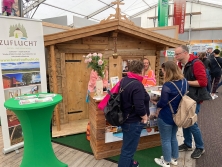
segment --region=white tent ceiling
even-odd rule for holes
[[[116,5],[113,5],[110,3],[117,0],[23,0],[24,8],[25,14],[26,12],[26,17],[38,19],[42,19],[55,17],[67,15],[68,17],[68,24],[71,24],[73,19],[72,20],[73,15],[75,16],[84,17],[91,20],[98,21],[108,17],[110,14],[114,14],[115,12]],[[135,17],[138,13],[142,13],[149,10],[158,3],[158,0],[119,0],[125,4],[120,6],[122,14],[124,14],[128,17]],[[197,3],[199,2],[217,4],[222,6],[222,0],[190,0]],[[37,7],[29,11],[28,9],[33,6]],[[173,0],[169,0],[170,3],[173,3]]]

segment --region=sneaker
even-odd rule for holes
[[[170,167],[170,163],[165,162],[165,160],[159,158],[155,158],[154,161],[159,165],[163,167]]]
[[[175,159],[171,158],[171,163],[170,161],[171,164],[176,166],[178,163],[177,159]],[[161,156],[161,159],[164,160],[164,158],[165,157]]]
[[[185,144],[183,144],[179,146],[179,150],[180,152],[185,151],[192,151],[192,147],[189,147]]]
[[[204,155],[205,150],[204,149],[196,148],[192,154],[191,153],[191,158],[196,159],[200,158],[203,153]]]
[[[218,98],[218,95],[214,94],[214,97],[217,98]]]
[[[132,167],[139,167],[139,165],[138,161],[134,161]]]

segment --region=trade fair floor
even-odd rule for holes
[[[221,166],[222,162],[221,156],[222,148],[221,140],[222,138],[222,133],[221,129],[222,125],[222,114],[221,110],[222,106],[222,89],[219,89],[218,97],[214,100],[206,101],[201,105],[201,109],[198,118],[198,123],[201,129],[205,145],[205,152],[200,159],[196,160],[190,158],[192,151],[184,152],[179,153],[180,156],[178,162],[178,167],[206,167],[213,166],[211,167]],[[95,160],[93,155],[82,152],[71,148],[54,143],[52,143],[54,151],[58,159],[72,167],[117,167],[116,163],[102,159],[103,160]],[[18,167],[21,162],[23,154],[23,148],[19,149],[19,153],[13,152],[9,153],[5,155],[2,152],[0,155],[0,167]],[[183,138],[182,129],[179,130],[177,135],[179,144],[183,143]],[[2,150],[3,146],[2,133],[0,129],[0,149]]]

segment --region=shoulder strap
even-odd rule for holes
[[[174,82],[170,81],[176,88],[181,96],[182,97],[183,96],[181,92]]]
[[[170,102],[172,102],[180,94],[182,98],[183,96],[181,92],[174,82],[170,81],[176,88],[178,90],[179,94],[170,101],[168,102],[170,109],[173,115],[174,115],[174,112],[172,106]],[[187,92],[187,84],[186,84],[186,91],[185,92]],[[182,80],[182,85],[183,85],[183,80]],[[185,81],[185,82],[187,82]],[[185,79],[184,79],[185,80]]]
[[[191,78],[196,80],[195,75],[194,77],[194,72],[193,67],[194,63],[198,61],[202,63],[203,65],[203,63],[200,59],[197,58],[193,59],[190,63],[189,61],[189,66],[191,69],[192,74],[191,72]],[[204,65],[204,67],[205,67],[205,66]]]
[[[123,92],[126,88],[127,87],[132,83],[136,81],[137,80],[134,80],[130,82],[123,88],[121,86],[120,89],[119,93]],[[122,80],[122,82],[123,82],[123,81]]]
[[[214,57],[215,60],[220,68],[222,69],[216,58]]]

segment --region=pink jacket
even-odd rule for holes
[[[91,70],[89,83],[88,84],[88,89],[90,92],[94,92],[95,91],[96,81],[98,77],[98,75],[96,71],[92,70]]]
[[[110,96],[108,93],[100,103],[99,103],[98,107],[100,110],[104,110],[105,106],[106,106],[108,101],[109,101]],[[120,86],[120,81],[109,91],[112,93],[118,93]]]
[[[104,110],[104,109],[106,106],[108,101],[109,101],[110,96],[108,93],[104,98],[98,105],[98,107],[100,110]],[[138,75],[131,72],[128,72],[127,75],[129,78],[133,78],[138,79],[141,83],[143,79],[143,78],[142,76],[138,76]],[[120,84],[121,80],[109,91],[112,93],[118,93],[120,86]]]

